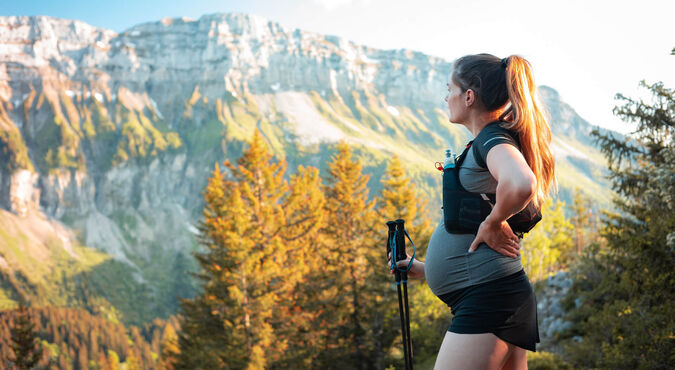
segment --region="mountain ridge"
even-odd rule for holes
[[[335,36],[325,36],[296,29],[291,30],[261,17],[221,13],[202,16],[197,21],[174,18],[136,25],[118,34],[77,21],[57,20],[47,17],[0,17],[0,49],[0,191],[0,207],[23,216],[35,211],[64,224],[76,233],[81,244],[98,249],[139,274],[136,283],[146,291],[143,298],[167,302],[177,290],[189,291],[177,278],[192,267],[182,260],[197,247],[194,225],[199,220],[202,203],[200,193],[215,162],[237,158],[254,130],[260,130],[275,155],[288,161],[291,169],[300,164],[324,168],[340,139],[349,142],[371,176],[370,186],[375,194],[388,157],[397,154],[430,202],[430,209],[437,210],[440,177],[432,165],[449,145],[458,151],[469,138],[469,131],[449,123],[443,100],[445,80],[451,70],[451,62],[404,49],[382,50],[362,46]],[[573,111],[552,88],[541,87],[542,97],[550,112],[554,137],[553,148],[563,172],[561,198],[570,200],[573,189],[579,186],[606,204],[611,194],[600,176],[604,163],[599,151],[588,142],[592,126]],[[161,268],[180,264],[180,271]]]

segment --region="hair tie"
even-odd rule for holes
[[[507,68],[508,58],[509,57],[501,59],[501,64],[502,68],[506,69]]]

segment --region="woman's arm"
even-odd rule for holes
[[[486,160],[489,171],[498,183],[496,191],[496,202],[491,212],[479,227],[476,237],[469,248],[469,252],[474,251],[480,243],[484,242],[493,249],[502,254],[513,257],[517,257],[519,253],[519,239],[512,231],[506,220],[516,213],[522,210],[532,199],[536,190],[536,178],[519,150],[514,146],[507,144],[498,144],[488,152]]]

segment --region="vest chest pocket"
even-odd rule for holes
[[[484,205],[479,195],[467,192],[461,185],[458,178],[458,168],[446,169],[443,174],[443,203],[444,225],[446,229],[449,233],[475,233],[478,227],[482,221],[481,216]]]
[[[459,214],[458,219],[460,224],[467,228],[476,229],[481,224],[475,220],[481,220],[481,199],[477,197],[461,197],[459,204]]]

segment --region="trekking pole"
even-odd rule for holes
[[[412,343],[410,329],[410,315],[407,290],[407,272],[411,266],[410,264],[406,270],[401,271],[401,280],[403,292],[403,301],[405,316],[405,320],[406,342],[408,361],[406,361],[409,365],[408,369],[412,370],[413,362]],[[405,251],[405,236],[407,236],[407,232],[406,232],[403,219],[399,219],[395,221],[396,223],[396,239],[397,253],[399,253],[401,258],[397,258],[397,260],[406,259],[407,255]]]
[[[409,315],[407,297],[407,272],[410,266],[404,270],[399,269],[396,265],[397,261],[406,259],[407,257],[405,250],[405,240],[401,241],[400,237],[405,231],[403,225],[403,219],[395,221],[390,221],[386,223],[388,227],[387,250],[387,256],[391,252],[392,256],[391,261],[391,269],[394,270],[397,288],[399,308],[401,322],[402,342],[404,349],[405,370],[412,370],[412,354],[411,341],[409,327]],[[399,223],[403,233],[396,229]],[[404,286],[402,291],[401,283],[403,282]]]

